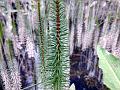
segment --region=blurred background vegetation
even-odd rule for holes
[[[116,66],[117,63],[119,63],[120,53],[120,0],[0,0],[0,86],[1,90],[68,90],[70,85],[74,83],[76,90],[119,90],[120,86],[119,69],[119,64]]]

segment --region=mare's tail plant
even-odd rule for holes
[[[68,45],[69,41],[68,30],[66,20],[64,4],[62,0],[51,0],[50,7],[49,17],[50,25],[50,29],[49,33],[50,37],[49,38],[50,42],[48,47],[49,49],[49,55],[45,57],[47,57],[47,64],[48,62],[47,68],[49,72],[48,82],[47,82],[49,87],[50,85],[51,90],[68,90],[69,84],[69,43]]]
[[[0,73],[2,77],[2,79],[4,82],[4,86],[5,90],[21,90],[21,81],[19,72],[17,66],[18,68],[16,61],[14,57],[14,52],[13,47],[12,40],[8,39],[6,41],[6,38],[3,42],[4,33],[3,28],[4,30],[3,25],[0,21]]]
[[[6,59],[5,61],[6,56],[5,58],[5,53],[2,52],[4,52],[3,45],[3,41],[4,33],[3,28],[3,24],[4,23],[0,22],[0,73],[2,77],[3,82],[4,80],[4,85],[5,89],[4,87],[5,90],[10,90],[11,86],[9,75],[8,70],[8,66],[6,64]],[[7,69],[6,70],[6,68],[7,68]]]
[[[45,36],[43,35],[45,35],[44,31],[45,33],[44,28],[44,21],[41,15],[41,7],[40,9],[41,5],[41,2],[40,4],[41,0],[38,0],[37,5],[38,13],[37,11],[38,15],[38,31],[36,31],[37,41],[39,45],[40,61],[40,70],[41,76],[40,74],[42,84],[42,88],[44,88],[44,90],[46,90],[45,87],[46,87],[45,83],[46,79],[46,74],[45,76],[46,72],[45,74],[46,70],[45,71],[46,66],[45,61],[46,63],[45,56]]]
[[[7,42],[7,43],[8,57],[7,55],[8,59],[8,63],[10,72],[10,76],[12,84],[12,87],[10,87],[14,90],[21,90],[21,80],[19,71],[17,62],[15,58],[14,57],[14,53],[13,44],[12,40],[8,39]]]

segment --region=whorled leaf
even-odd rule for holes
[[[49,12],[50,19],[49,17],[50,23],[50,36],[49,41],[50,39],[50,45],[48,46],[49,50],[50,54],[49,52],[47,63],[48,61],[47,71],[48,69],[50,76],[49,74],[48,81],[51,88],[51,90],[66,90],[70,87],[68,86],[69,84],[69,45],[68,47],[69,43],[69,39],[68,41],[69,35],[68,37],[68,32],[65,13],[64,13],[65,11],[64,4],[62,0],[52,0],[50,3],[50,14]]]
[[[37,5],[38,20],[38,30],[36,30],[36,34],[37,42],[39,46],[40,60],[40,74],[41,72],[40,76],[42,84],[42,88],[45,90],[46,90],[46,83],[45,85],[46,77],[46,66],[45,62],[46,64],[45,55],[45,46],[46,48],[45,40],[45,36],[44,31],[45,33],[44,26],[44,20],[42,16],[41,15],[41,0],[38,0]]]

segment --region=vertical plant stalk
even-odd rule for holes
[[[40,45],[42,57],[42,63],[44,67],[44,61],[45,63],[44,58],[44,37],[43,30],[41,29],[43,29],[41,25],[42,21],[41,23],[42,19],[41,21],[41,16],[40,11],[41,13],[40,6],[40,0],[38,0],[38,15],[39,21],[39,25],[40,33],[39,31],[40,35]]]
[[[83,18],[84,14],[84,0],[81,0],[77,3],[79,3],[79,11],[78,16],[79,20],[77,24],[78,24],[78,25],[77,29],[78,27],[77,34],[77,47],[80,47],[82,44],[82,38],[83,26],[83,22],[84,16]]]
[[[59,3],[60,3],[59,0],[56,0],[56,30],[57,36],[56,37],[57,41],[57,45],[56,50],[57,48],[56,57],[56,61],[57,59],[56,63],[57,61],[56,66],[60,66],[61,66],[61,62],[60,64],[61,60],[60,53],[61,55],[60,46],[60,16],[59,11],[60,13],[59,6],[60,8]],[[59,67],[55,67],[56,70],[55,73],[59,74],[55,77],[55,76],[52,76],[56,78],[55,79],[55,82],[53,83],[54,85],[54,90],[61,90],[62,84],[61,86],[62,78],[60,74],[62,74],[60,70],[59,71]],[[60,75],[60,79],[59,76],[58,75]],[[61,68],[62,67],[60,67],[60,68]]]
[[[4,58],[3,60],[2,48],[2,44],[3,32],[3,26],[1,22],[0,23],[0,75],[1,79],[0,80],[2,79],[4,82],[3,81],[2,86],[6,87],[4,86],[6,86],[6,83],[3,75],[2,75],[4,71],[3,68],[3,62]],[[1,84],[1,81],[0,83]],[[8,85],[8,87],[9,87],[9,86]],[[5,89],[6,88],[4,88],[4,89]]]
[[[38,36],[37,37],[39,45],[40,61],[41,59],[40,67],[40,71],[41,75],[40,75],[42,80],[41,81],[43,85],[42,89],[43,88],[45,90],[46,90],[46,84],[45,83],[46,79],[46,75],[45,62],[45,44],[44,31],[44,23],[43,25],[44,21],[41,16],[41,10],[40,6],[41,8],[41,3],[40,2],[42,1],[38,0],[38,4],[37,2],[38,6],[37,4],[38,10],[38,21],[39,19],[38,24]]]
[[[5,84],[4,88],[5,86],[5,90],[11,90],[11,85],[8,73],[7,69],[2,69],[1,71],[1,75],[4,82],[4,86]]]
[[[5,87],[4,85],[5,89],[6,90],[10,90],[11,86],[10,78],[9,77],[8,68],[9,68],[7,63],[5,54],[3,46],[3,35],[4,37],[3,25],[1,21],[0,24],[0,66],[1,64],[0,69],[1,69],[0,72],[1,70],[1,75],[4,82]]]
[[[10,74],[12,82],[12,89],[15,90],[21,90],[21,82],[19,70],[18,71],[18,66],[17,66],[19,64],[16,63],[16,59],[14,59],[14,53],[13,44],[12,40],[8,39],[7,41],[8,47],[8,58],[9,56],[8,60],[9,59],[8,63],[9,63],[10,70]],[[16,64],[17,64],[17,65],[16,65]]]
[[[6,90],[21,90],[21,81],[18,79],[20,79],[18,74],[17,74],[18,72],[18,68],[17,70],[13,63],[15,62],[13,60],[14,56],[14,52],[13,48],[12,44],[13,45],[11,40],[8,38],[12,38],[12,32],[11,34],[12,29],[12,25],[11,14],[11,7],[10,3],[12,3],[5,0],[5,3],[8,11],[7,16],[7,20],[6,24],[7,26],[6,30],[4,30],[6,37],[4,37],[4,41],[5,42],[1,41],[2,43],[1,47],[3,56],[3,65],[6,65],[4,66],[3,67],[3,71],[2,69],[3,73],[2,71],[3,80],[4,80],[6,84],[5,85]],[[2,38],[3,40],[3,37]],[[7,85],[8,84],[10,85]]]
[[[48,67],[48,71],[50,72],[49,78],[48,78],[50,82],[48,82],[52,90],[64,90],[68,88],[68,86],[67,88],[69,81],[68,82],[69,74],[68,76],[69,72],[69,69],[68,71],[69,65],[69,55],[68,38],[69,38],[68,35],[68,31],[67,27],[66,20],[65,12],[62,0],[52,0],[50,9],[51,9],[49,16],[50,14],[50,40],[49,38],[50,42],[50,45],[48,46],[50,51],[49,55],[47,56],[48,58],[47,62],[49,63],[47,67]]]

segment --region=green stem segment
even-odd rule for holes
[[[56,38],[57,42],[57,46],[55,47],[57,47],[56,58],[56,62],[58,62],[54,65],[55,67],[55,72],[54,76],[53,76],[55,81],[54,82],[54,90],[61,90],[62,88],[62,83],[61,85],[62,79],[62,75],[61,68],[62,70],[61,65],[61,57],[60,44],[60,1],[58,0],[56,0],[56,34],[57,34]]]
[[[42,21],[41,19],[41,15],[40,11],[41,13],[40,6],[40,0],[38,0],[38,13],[39,23],[40,35],[40,44],[41,52],[42,62],[43,66],[45,66],[44,63],[45,63],[44,58],[44,32],[43,34],[44,30],[43,32],[41,22]]]

